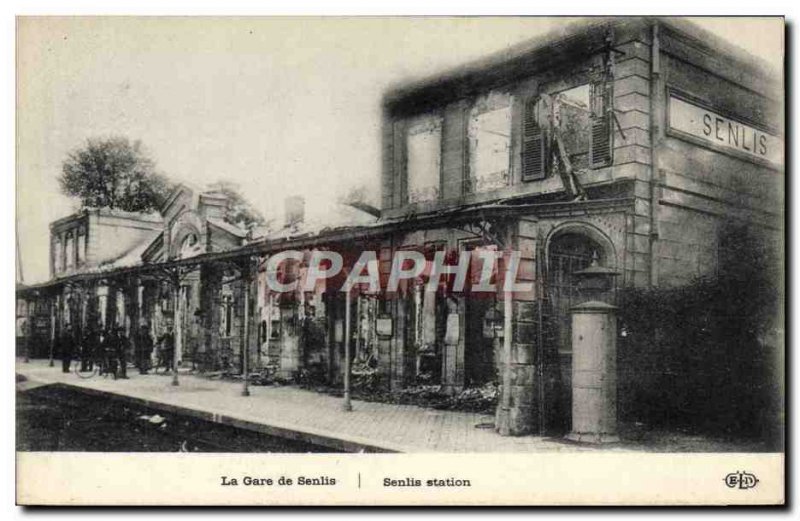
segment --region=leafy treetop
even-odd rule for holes
[[[155,170],[155,163],[144,151],[140,141],[131,141],[124,137],[111,137],[102,139],[96,138],[89,139],[84,147],[72,151],[62,165],[62,173],[58,180],[63,193],[69,196],[79,198],[83,207],[118,209],[131,212],[148,212],[159,209],[174,186],[166,177]]]

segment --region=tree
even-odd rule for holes
[[[83,207],[118,209],[133,212],[146,212],[158,209],[172,190],[172,183],[163,175],[156,172],[154,162],[145,152],[139,141],[130,142],[126,137],[111,137],[104,139],[89,139],[84,147],[72,151],[62,165],[62,172],[59,181],[62,192],[69,196],[79,198]]]
[[[209,191],[217,192],[225,195],[228,199],[228,209],[225,216],[225,220],[236,225],[241,225],[247,228],[258,225],[262,226],[268,223],[261,213],[241,195],[241,191],[239,185],[229,181],[221,180],[206,186]]]

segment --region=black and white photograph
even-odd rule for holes
[[[784,504],[786,407],[785,21],[782,17],[270,16],[31,16],[16,17],[15,439],[18,505],[520,504]],[[631,496],[615,499],[604,492],[617,478],[588,471],[567,477],[558,470],[604,466],[632,468]],[[167,495],[156,478],[167,468],[187,482]],[[678,461],[701,465],[698,470],[668,473]],[[127,476],[139,476],[136,490],[120,485]]]

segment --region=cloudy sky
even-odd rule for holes
[[[239,184],[244,194],[266,214],[282,213],[282,201],[286,195],[304,194],[310,208],[355,186],[367,186],[377,201],[380,166],[380,100],[385,89],[398,81],[426,77],[572,22],[564,18],[174,18],[72,18],[19,18],[17,40],[17,215],[25,283],[40,281],[48,277],[48,222],[73,212],[76,203],[60,194],[56,180],[66,154],[92,137],[119,135],[141,140],[165,175],[200,186],[223,178]],[[702,19],[697,22],[778,68],[782,62],[782,26],[774,20]]]

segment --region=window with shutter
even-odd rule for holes
[[[573,170],[586,170],[589,166],[589,156],[591,128],[591,85],[587,83],[556,93],[553,97],[553,121],[554,129],[559,133],[568,159]]]
[[[610,85],[606,82],[597,82],[592,84],[591,101],[592,110],[591,125],[590,160],[591,169],[608,166],[612,163],[613,142],[611,105],[612,93]]]
[[[538,113],[538,98],[531,98],[526,101],[524,106],[523,125],[522,162],[522,177],[523,181],[528,181],[544,179],[546,175],[546,143],[544,130],[539,123]]]

